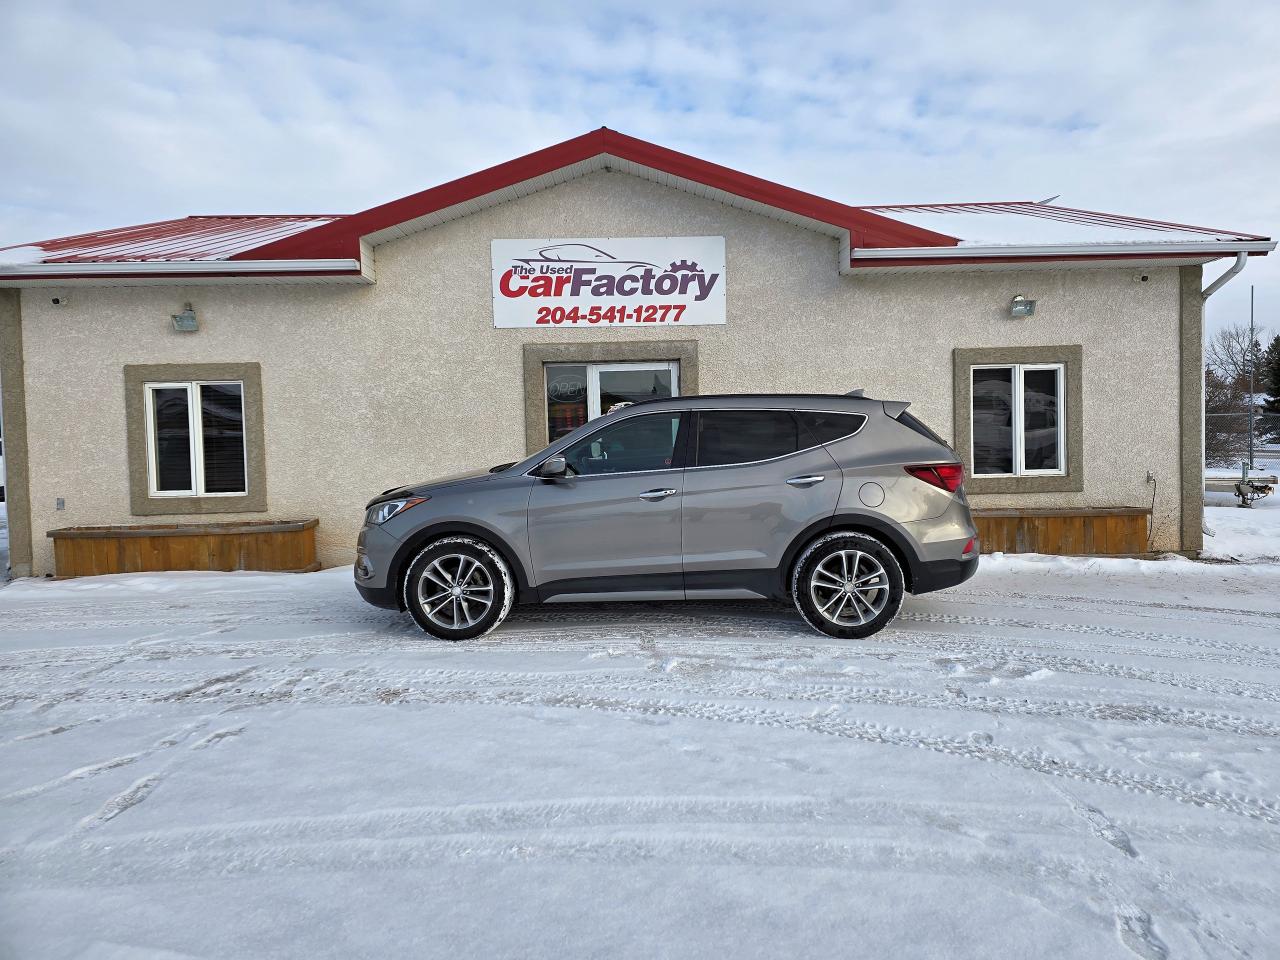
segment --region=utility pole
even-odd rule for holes
[[[1254,316],[1254,285],[1250,285],[1250,320],[1248,352],[1249,361],[1248,410],[1249,442],[1249,470],[1254,470],[1254,424],[1255,410],[1254,387],[1254,371],[1256,364],[1256,360]]]

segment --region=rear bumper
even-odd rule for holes
[[[921,594],[935,591],[958,585],[971,578],[977,571],[979,559],[976,551],[970,559],[922,561],[912,569],[911,594]]]

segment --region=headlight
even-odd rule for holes
[[[409,498],[388,501],[376,504],[369,508],[366,515],[366,523],[374,525],[381,524],[402,512],[427,500],[430,497],[413,497]]]

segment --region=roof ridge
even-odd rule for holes
[[[287,214],[190,214],[181,219],[340,219],[351,215],[349,214]]]

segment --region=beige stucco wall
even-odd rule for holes
[[[619,173],[601,172],[377,248],[377,285],[216,286],[73,289],[68,305],[52,306],[55,290],[25,290],[22,302],[36,573],[52,570],[49,528],[81,524],[141,522],[129,513],[123,368],[126,363],[262,362],[270,518],[318,516],[320,556],[326,565],[349,562],[364,503],[370,495],[409,480],[524,456],[522,343],[674,337],[698,339],[701,391],[842,391],[861,386],[874,396],[913,400],[913,411],[948,438],[952,431],[951,349],[958,346],[1083,344],[1086,483],[1083,493],[976,497],[979,505],[1138,505],[1150,502],[1149,469],[1161,480],[1155,511],[1156,549],[1178,548],[1178,277],[1176,268],[1149,271],[1149,283],[1134,282],[1133,271],[1108,269],[845,277],[839,274],[834,239]],[[492,326],[489,241],[496,237],[601,236],[725,235],[727,243],[728,325],[675,328],[497,330]],[[197,335],[173,333],[168,317],[191,300],[202,322]],[[1033,320],[1011,321],[1006,306],[1015,293],[1040,301]]]

